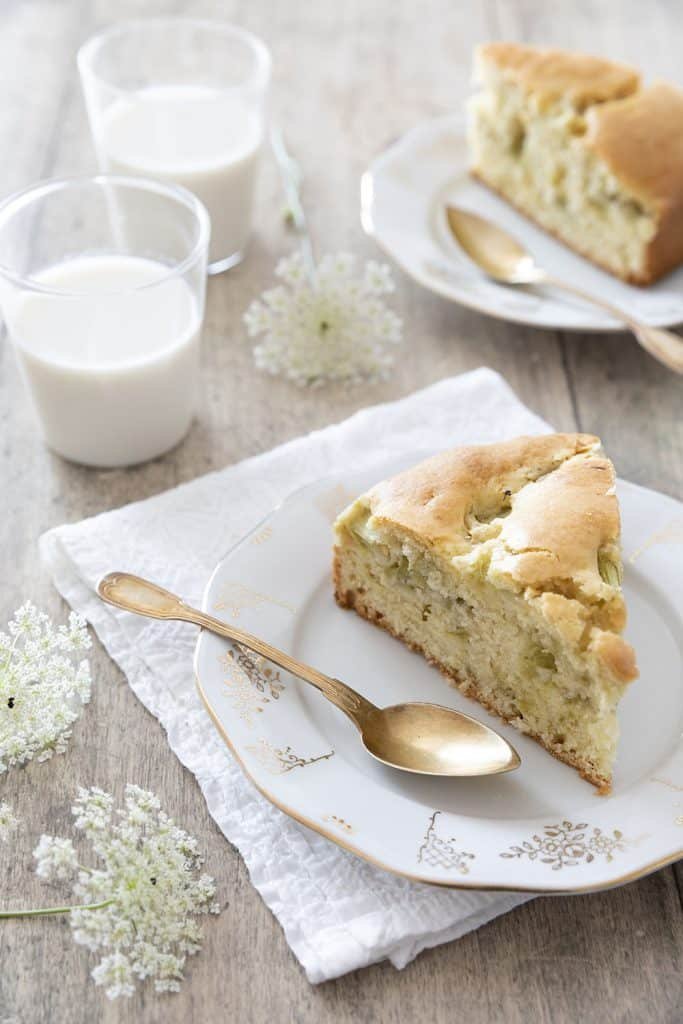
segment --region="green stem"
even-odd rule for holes
[[[114,898],[110,898],[101,902],[81,905],[23,910],[0,911],[0,919],[9,919],[14,918],[43,916],[69,913],[75,910],[96,910],[104,908],[110,905],[114,902]]]
[[[286,147],[282,133],[277,126],[272,126],[270,136],[272,149],[279,169],[288,207],[291,214],[295,228],[299,236],[303,262],[310,283],[315,291],[317,287],[316,268],[312,242],[299,190],[298,176],[294,168],[294,164]]]

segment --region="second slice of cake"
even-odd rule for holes
[[[475,75],[482,90],[471,99],[469,136],[473,174],[562,241],[617,276],[636,284],[648,284],[683,262],[683,92],[663,83],[641,88],[638,72],[624,65],[588,55],[507,43],[481,45],[475,56]]]
[[[603,791],[609,791],[618,733],[616,709],[627,683],[637,675],[634,652],[620,635],[626,620],[620,584],[619,516],[612,463],[601,452],[599,439],[586,435],[525,437],[492,445],[460,448],[435,457],[380,484],[356,500],[337,518],[334,567],[335,595],[339,604],[382,626],[433,662],[463,691],[533,738]]]

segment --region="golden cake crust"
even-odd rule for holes
[[[482,45],[477,50],[478,59],[495,64],[503,73],[527,92],[536,94],[540,99],[549,101],[567,97],[580,109],[588,105],[629,96],[639,88],[640,74],[629,66],[598,57],[557,49],[533,47],[515,43],[495,42]]]
[[[387,526],[433,549],[446,559],[476,556],[477,550],[487,549],[489,578],[498,586],[523,594],[527,600],[536,601],[543,616],[569,637],[593,632],[596,652],[615,679],[627,682],[637,675],[633,650],[617,635],[625,623],[625,607],[620,588],[603,579],[601,560],[611,557],[617,572],[620,521],[612,462],[601,453],[597,437],[583,434],[552,434],[478,446],[463,447],[437,455],[375,486],[357,501],[370,510],[374,523]]]
[[[471,548],[471,530],[466,521],[470,512],[477,518],[494,509],[509,495],[514,506],[506,520],[506,533],[515,535],[518,548],[543,553],[556,546],[564,576],[584,565],[595,554],[596,544],[619,536],[619,513],[613,490],[614,476],[610,461],[596,452],[600,442],[595,436],[582,434],[555,434],[536,436],[526,436],[492,444],[460,447],[437,455],[373,487],[364,498],[375,518],[394,524],[447,554],[463,553]],[[577,455],[584,456],[556,481],[555,472]],[[515,506],[528,484],[538,481],[520,510]],[[538,581],[538,572],[533,569],[526,577],[520,570],[517,579],[530,584]],[[548,511],[559,517],[555,522],[550,521]],[[588,536],[581,535],[586,525],[591,529]],[[571,503],[564,490],[571,487]]]
[[[683,91],[664,83],[657,83],[619,102],[600,105],[590,109],[587,114],[587,132],[584,141],[609,168],[622,185],[646,206],[655,209],[658,220],[658,230],[647,251],[645,280],[654,280],[683,261]]]
[[[680,202],[683,197],[683,91],[665,83],[656,83],[621,101],[592,107],[586,115],[588,129],[584,141],[608,166],[636,197],[660,207],[673,201]]]

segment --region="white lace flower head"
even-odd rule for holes
[[[70,840],[52,836],[42,835],[33,855],[36,861],[36,875],[46,881],[66,881],[72,879],[78,868],[78,860],[75,848]]]
[[[0,842],[7,842],[13,833],[18,829],[20,822],[14,813],[12,806],[8,803],[3,801],[0,804]]]
[[[46,615],[27,602],[16,612],[5,633],[0,634],[0,773],[15,765],[23,764],[35,758],[41,761],[65,750],[72,726],[79,716],[81,705],[90,700],[90,673],[88,661],[76,659],[78,653],[89,648],[91,643],[83,619],[74,613],[70,615],[68,625],[54,627]]]
[[[75,941],[102,955],[92,974],[96,984],[105,986],[109,998],[132,995],[137,980],[153,979],[157,992],[178,991],[187,957],[200,949],[201,931],[196,918],[208,912],[219,913],[213,879],[199,871],[202,863],[196,840],[178,826],[161,809],[157,796],[134,785],[126,786],[124,807],[115,811],[111,795],[99,789],[81,789],[73,807],[76,828],[88,839],[97,864],[89,868],[79,864],[71,841],[43,836],[34,852],[39,876],[45,879],[74,878],[73,895],[83,905],[71,911],[70,919]]]
[[[283,284],[264,292],[246,311],[244,319],[250,337],[263,336],[254,349],[255,360],[258,367],[272,374],[280,374],[300,385],[320,385],[328,381],[358,381],[364,378],[384,377],[393,363],[393,349],[401,339],[402,323],[399,317],[387,307],[381,297],[395,290],[389,268],[369,261],[360,277],[355,272],[355,258],[347,253],[327,254],[314,269],[308,270],[300,253],[296,252],[280,261],[274,271]]]
[[[132,996],[135,990],[134,979],[131,963],[127,957],[121,953],[116,952],[102,958],[99,964],[92,970],[92,976],[96,984],[104,986],[108,997],[114,999],[120,996]]]

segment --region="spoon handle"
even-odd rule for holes
[[[550,285],[569,292],[606,310],[630,328],[641,346],[655,358],[678,374],[683,374],[683,338],[666,329],[653,327],[638,320],[618,307],[607,301],[566,282],[544,273],[539,283]]]
[[[150,581],[128,573],[114,572],[102,577],[97,587],[97,593],[106,602],[116,607],[148,617],[166,620],[179,620],[195,624],[213,633],[226,638],[247,648],[315,687],[332,703],[346,714],[358,729],[362,730],[362,721],[368,714],[377,710],[373,704],[345,684],[296,659],[261,639],[186,604],[177,596]]]

